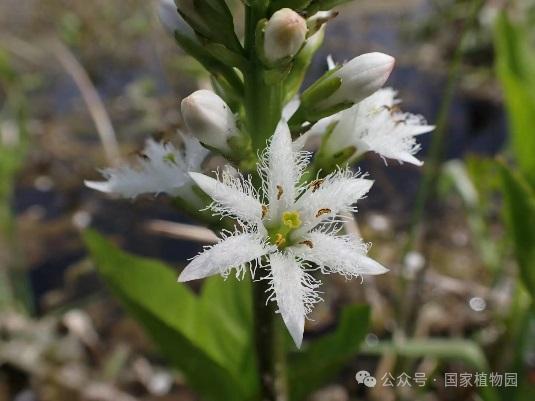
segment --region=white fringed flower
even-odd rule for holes
[[[84,182],[88,187],[102,192],[118,194],[124,197],[135,197],[141,194],[152,193],[166,193],[172,196],[179,196],[188,201],[196,201],[196,196],[192,191],[192,182],[188,174],[189,171],[200,171],[200,167],[208,152],[194,137],[183,136],[184,144],[184,150],[178,150],[170,143],[159,143],[149,139],[136,165],[125,165],[114,168],[108,168],[101,171],[106,180],[101,182],[91,181]]]
[[[422,116],[402,112],[399,108],[400,101],[396,97],[397,92],[391,88],[385,88],[379,90],[356,105],[335,115],[319,121],[311,130],[310,135],[323,134],[331,124],[337,123],[325,146],[326,154],[333,154],[351,146],[356,148],[356,157],[368,151],[373,151],[382,157],[410,163],[420,166],[424,164],[414,156],[420,150],[420,146],[416,141],[416,136],[432,131],[435,126],[428,125]]]
[[[303,171],[309,160],[309,153],[297,150],[292,141],[288,126],[281,121],[259,165],[259,171],[263,184],[259,195],[249,179],[239,175],[233,176],[223,171],[219,180],[197,173],[190,173],[193,180],[213,199],[212,210],[217,214],[236,218],[241,228],[194,258],[180,275],[179,281],[183,282],[216,274],[228,275],[235,268],[237,276],[243,275],[248,267],[254,274],[261,270],[268,270],[259,278],[269,280],[271,292],[268,299],[276,302],[283,319],[297,346],[301,345],[306,316],[320,299],[317,289],[321,283],[310,274],[310,270],[315,268],[324,273],[339,273],[347,277],[354,277],[366,274],[381,274],[388,270],[367,256],[367,247],[360,238],[338,235],[342,216],[356,210],[354,204],[368,192],[373,182],[345,169],[335,172],[321,180],[316,180],[307,185],[300,185]]]

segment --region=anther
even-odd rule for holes
[[[275,241],[274,241],[276,246],[280,248],[281,247],[286,243],[286,239],[285,238],[281,233],[277,233],[275,237]]]
[[[299,244],[305,245],[312,249],[313,248],[313,244],[312,241],[308,240],[303,240],[305,241],[301,241]]]
[[[280,200],[284,192],[282,186],[278,185],[276,186],[277,190],[277,200]]]
[[[324,181],[324,179],[316,179],[310,183],[310,187],[312,188],[312,192],[314,192],[318,190]]]
[[[331,213],[331,209],[327,208],[322,208],[318,210],[315,216],[317,218],[325,214],[327,214]]]

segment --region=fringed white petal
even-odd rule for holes
[[[312,184],[310,188],[300,197],[295,206],[301,213],[303,224],[295,233],[295,237],[301,236],[312,229],[317,225],[326,220],[332,220],[337,218],[341,215],[356,211],[355,203],[365,195],[370,189],[373,184],[372,180],[361,178],[358,174],[347,169],[337,171],[332,173],[323,180]]]
[[[100,182],[86,181],[86,185],[93,189],[109,193],[115,193],[125,197],[135,197],[141,194],[150,193],[167,193],[173,196],[179,195],[182,187],[190,182],[185,166],[183,154],[171,144],[158,143],[152,140],[148,140],[142,156],[136,166],[123,166],[105,169],[101,172],[107,181]]]
[[[287,121],[290,119],[300,106],[300,100],[298,96],[294,96],[283,108],[282,113],[282,118]]]
[[[317,290],[320,283],[302,269],[299,262],[291,255],[277,252],[270,255],[270,260],[271,272],[269,277],[272,293],[270,299],[277,302],[278,310],[294,341],[297,347],[300,348],[302,342],[305,320],[306,315],[310,312],[313,305],[320,301]]]
[[[420,146],[416,141],[415,136],[430,132],[435,128],[427,124],[422,116],[401,112],[398,106],[400,102],[396,97],[396,91],[391,88],[385,88],[379,90],[351,108],[339,113],[339,123],[334,130],[327,144],[328,151],[333,153],[351,145],[357,146],[359,155],[370,150],[383,157],[419,165],[423,164],[413,156],[420,150]]]
[[[299,191],[298,182],[305,167],[308,161],[309,153],[294,150],[291,135],[287,123],[283,120],[281,120],[263,156],[259,167],[259,171],[263,179],[264,194],[266,192],[269,205],[268,219],[278,220],[283,210],[286,210],[292,206]]]
[[[244,274],[248,264],[258,263],[259,258],[265,254],[270,250],[269,246],[265,245],[261,237],[254,233],[246,233],[244,234],[237,234],[226,238],[196,256],[184,269],[178,279],[179,282],[184,282],[192,280],[199,279],[213,275],[220,274],[226,277],[232,268],[236,269],[236,276],[241,278]]]
[[[338,121],[343,113],[338,113],[321,119],[312,126],[307,132],[308,135],[313,136],[323,136],[327,131],[330,125]]]
[[[298,244],[291,249],[299,257],[317,264],[321,269],[323,273],[328,273],[333,272],[341,274],[349,278],[365,275],[376,275],[386,273],[388,270],[380,264],[367,256],[368,246],[359,239],[353,236],[343,235],[334,235],[318,231],[313,231],[305,237],[306,243]]]
[[[206,158],[210,152],[207,148],[203,147],[197,139],[190,135],[183,134],[179,132],[184,144],[184,156],[186,167],[188,171],[201,171],[201,166],[203,162]]]
[[[244,178],[240,175],[235,177],[225,171],[221,174],[222,181],[217,180],[202,174],[193,172],[189,174],[197,185],[215,201],[210,207],[215,212],[223,216],[229,216],[237,218],[252,225],[257,225],[262,220],[262,204],[258,201],[256,192],[250,180]]]

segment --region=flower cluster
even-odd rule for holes
[[[221,240],[191,260],[178,279],[183,282],[218,274],[227,277],[233,270],[239,279],[249,271],[255,280],[267,280],[269,290],[265,300],[274,302],[297,346],[301,345],[306,317],[320,298],[318,273],[337,273],[349,278],[385,273],[387,269],[367,256],[368,246],[362,239],[344,233],[342,223],[356,211],[356,203],[367,194],[373,183],[366,175],[354,172],[351,166],[363,153],[371,151],[384,158],[421,165],[415,155],[420,148],[414,137],[432,130],[422,117],[402,112],[393,89],[382,89],[394,66],[394,58],[383,53],[367,53],[332,68],[299,95],[299,90],[313,56],[323,40],[325,23],[336,16],[327,1],[265,2],[266,8],[256,4],[254,12],[247,12],[246,35],[243,40],[236,35],[230,10],[224,0],[161,0],[159,12],[160,19],[183,49],[202,64],[212,75],[214,90],[199,90],[182,100],[181,109],[186,133],[182,134],[183,149],[149,140],[137,164],[103,170],[104,182],[86,182],[90,188],[131,198],[146,193],[165,193],[203,214],[221,216],[236,222],[234,231],[220,230]],[[228,166],[214,177],[203,173],[203,162],[209,153],[222,155]],[[314,135],[321,136],[321,145],[314,154],[302,150],[307,139]],[[294,8],[276,6],[291,3]]]

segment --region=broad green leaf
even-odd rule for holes
[[[85,234],[85,240],[97,267],[111,289],[119,298],[131,314],[140,322],[159,347],[163,355],[184,373],[189,383],[205,400],[249,400],[257,391],[257,382],[250,358],[249,338],[244,331],[223,322],[227,319],[231,320],[238,326],[241,319],[238,314],[243,313],[243,325],[248,323],[246,304],[242,312],[236,312],[239,308],[235,306],[226,311],[223,307],[234,304],[230,293],[237,284],[229,282],[224,283],[217,278],[212,283],[209,279],[204,293],[209,296],[201,298],[197,296],[185,285],[176,282],[176,273],[161,263],[122,252],[96,233],[90,231]],[[217,295],[223,295],[221,299],[210,299]],[[250,372],[244,372],[244,367],[248,368]],[[231,352],[234,358],[228,357]]]
[[[506,108],[508,114],[512,145],[516,160],[522,172],[527,178],[531,185],[535,188],[535,158],[533,154],[535,147],[535,51],[529,43],[529,37],[521,26],[515,25],[509,20],[506,14],[502,13],[497,19],[495,34],[496,62],[498,76],[503,87]]]
[[[253,322],[251,292],[251,284],[250,280],[239,281],[232,277],[225,280],[219,276],[213,276],[206,280],[203,286],[200,298],[200,303],[207,319],[210,319],[210,324],[205,326],[212,332],[213,345],[235,369],[234,373],[243,383],[247,383],[249,388],[255,389],[258,382],[257,369],[253,343]]]
[[[325,336],[313,342],[306,348],[290,357],[288,368],[290,391],[290,400],[298,401],[303,399],[314,390],[321,386],[337,375],[342,367],[355,356],[364,337],[368,330],[369,318],[369,307],[365,305],[352,305],[343,310],[339,325],[333,333]]]
[[[534,300],[535,300],[535,194],[524,179],[505,165],[501,163],[500,168],[505,205],[505,209],[510,235],[514,243],[515,251],[522,281]]]

